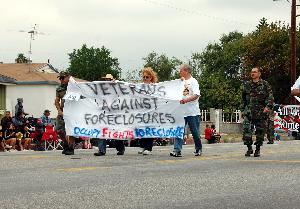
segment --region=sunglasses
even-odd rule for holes
[[[65,77],[59,77],[59,80],[64,80]]]
[[[152,77],[149,76],[143,76],[143,79],[148,79]]]

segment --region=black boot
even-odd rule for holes
[[[65,155],[74,155],[74,148],[73,144],[71,145],[69,145],[67,150],[65,151]]]
[[[69,148],[69,146],[67,142],[64,142],[63,145],[63,149],[62,154],[65,154],[66,152]]]
[[[93,154],[95,155],[93,156],[104,156],[106,154],[103,152],[98,152]]]
[[[249,157],[252,153],[253,155],[253,152],[252,145],[247,145],[248,149],[245,154],[246,157]]]
[[[124,155],[125,150],[119,150],[117,153],[117,155]]]
[[[257,145],[256,148],[254,155],[254,157],[260,157],[260,146]]]

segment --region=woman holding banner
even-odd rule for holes
[[[142,72],[142,77],[143,83],[147,84],[151,84],[159,82],[158,81],[156,72],[150,67],[146,67],[148,68],[144,68]],[[153,138],[143,138],[141,139],[140,140],[140,144],[141,150],[137,153],[140,154],[147,155],[151,155],[152,153],[153,142]]]

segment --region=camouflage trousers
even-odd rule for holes
[[[243,128],[243,140],[245,145],[252,145],[253,143],[252,136],[254,128],[255,127],[256,140],[255,145],[262,146],[263,144],[265,132],[266,120],[264,119],[249,119],[248,117],[244,117]]]
[[[76,139],[72,136],[66,136],[65,122],[63,118],[63,116],[58,116],[57,118],[56,125],[56,129],[57,133],[60,137],[64,143],[69,144],[69,143],[74,144],[75,140]]]
[[[65,124],[64,120],[62,116],[58,116],[57,118],[56,125],[56,129],[57,133],[61,136],[65,136],[66,135]]]
[[[273,120],[269,118],[268,117],[266,128],[267,126],[267,137],[268,141],[273,142],[275,137],[274,136],[274,118]]]

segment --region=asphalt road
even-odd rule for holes
[[[229,144],[205,144],[203,157],[193,157],[193,145],[184,146],[182,158],[174,158],[169,156],[170,147],[154,147],[153,156],[142,156],[137,154],[138,148],[127,148],[125,156],[117,156],[115,149],[109,149],[106,156],[96,157],[92,155],[95,150],[76,150],[75,156],[64,156],[58,151],[36,152],[32,151],[22,152],[0,153],[1,164],[0,169],[0,208],[11,209],[18,208],[35,209],[62,208],[82,209],[107,208],[115,209],[122,208],[176,208],[180,209],[191,208],[205,208],[212,209],[216,208],[245,209],[252,208],[279,209],[300,208],[300,141],[288,141],[270,145],[263,145],[262,150],[262,155],[259,159],[252,157],[248,158],[244,157],[245,148],[241,143]]]

